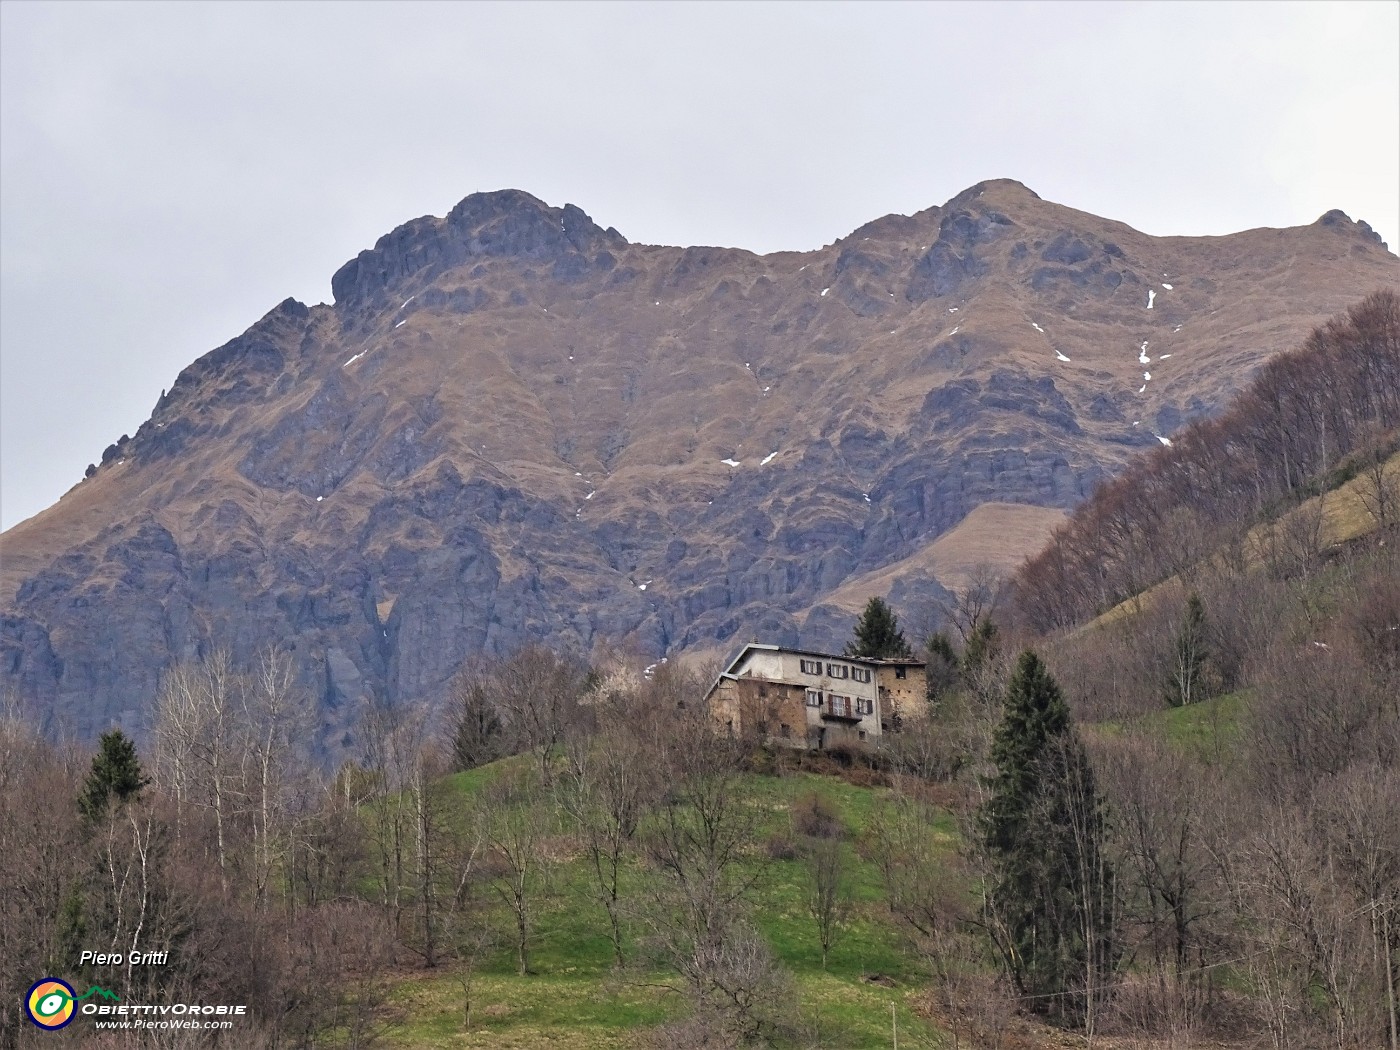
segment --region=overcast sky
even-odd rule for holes
[[[441,214],[473,191],[518,186],[557,206],[571,201],[636,242],[738,246],[761,252],[820,247],[880,214],[920,211],[985,178],[1014,177],[1048,199],[1126,222],[1151,234],[1202,234],[1309,223],[1333,207],[1370,222],[1394,249],[1400,230],[1400,3],[744,4],[89,4],[3,0],[0,15],[0,522],[6,528],[55,501],[119,434],[134,432],[184,365],[243,330],[284,297],[327,302],[333,270],[395,226],[419,214]]]

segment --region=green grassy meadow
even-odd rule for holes
[[[906,948],[889,915],[878,870],[859,856],[855,842],[890,792],[803,772],[780,776],[746,775],[740,789],[756,825],[756,848],[744,864],[752,880],[752,917],[780,962],[790,971],[805,1024],[827,1045],[855,1050],[891,1045],[892,1005],[902,1048],[943,1046],[942,1034],[914,1010],[928,977],[917,959]],[[472,1029],[465,1028],[463,989],[450,961],[431,971],[422,968],[397,973],[390,994],[390,1023],[384,1041],[392,1047],[619,1048],[641,1045],[649,1028],[685,1015],[686,1005],[667,973],[633,965],[616,971],[605,911],[592,897],[587,860],[557,849],[547,893],[539,908],[528,976],[519,977],[511,948],[505,944],[480,963],[472,986]],[[795,800],[814,791],[834,806],[851,838],[847,841],[852,911],[823,971],[816,926],[807,909],[805,870],[800,859],[768,859],[768,841],[790,834],[790,810]],[[501,771],[503,763],[450,777],[450,787],[465,801]],[[929,827],[936,844],[956,845],[953,817],[944,812]],[[647,874],[634,864],[628,873],[628,892],[636,892]],[[560,823],[560,842],[567,842],[567,829]],[[497,925],[507,926],[507,916],[500,914]]]

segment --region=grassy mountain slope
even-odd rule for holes
[[[888,796],[889,789],[857,787],[832,777],[798,773],[780,777],[747,775],[740,786],[744,805],[757,813],[756,834],[746,867],[756,880],[749,904],[758,926],[780,962],[793,973],[798,1002],[811,1025],[832,1044],[852,1049],[888,1045],[892,1004],[906,1045],[926,1045],[938,1039],[921,998],[929,976],[919,960],[908,952],[888,913],[879,872],[860,855],[856,839]],[[675,976],[644,966],[616,972],[604,912],[592,896],[585,861],[570,848],[567,827],[560,826],[550,851],[558,862],[540,915],[531,975],[518,977],[508,946],[483,963],[475,984],[472,1031],[464,1031],[461,985],[448,962],[438,974],[420,970],[398,974],[390,998],[386,1044],[404,1047],[518,1047],[617,1048],[635,1046],[648,1028],[684,1014],[684,997],[673,990]],[[792,840],[790,812],[795,800],[814,791],[835,807],[852,841],[846,842],[853,912],[823,971],[815,927],[807,909],[808,888],[803,863],[792,856],[767,857],[771,844]],[[452,777],[453,788],[464,805],[514,759]],[[950,816],[929,827],[929,835],[949,851],[956,847],[956,833]],[[625,894],[640,906],[643,876],[633,863]],[[509,928],[508,916],[495,915],[498,926]]]

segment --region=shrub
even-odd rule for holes
[[[791,809],[792,829],[799,835],[813,838],[828,839],[845,837],[846,830],[834,805],[824,796],[814,791],[809,791],[796,800]]]

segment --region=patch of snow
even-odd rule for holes
[[[406,324],[406,318],[396,323],[393,327],[396,329]]]
[[[1180,332],[1183,326],[1184,325],[1178,324],[1173,330],[1174,334]]]
[[[823,289],[820,294],[821,297],[825,297],[829,292],[830,288],[829,287]]]
[[[1144,383],[1140,388],[1138,392],[1140,394],[1144,393],[1146,388],[1146,384]]]
[[[960,325],[954,328],[950,333],[950,335],[956,335],[960,330]]]
[[[657,301],[655,301],[654,304],[655,306],[659,306],[659,300]]]
[[[317,496],[316,498],[316,502],[322,502],[324,498],[323,496]]]
[[[1149,289],[1148,294],[1147,309],[1153,309],[1153,303],[1156,293],[1154,289]]]
[[[1133,421],[1132,425],[1135,427],[1140,425],[1140,421]]]
[[[948,309],[948,313],[952,314],[958,312],[959,307],[953,307]]]
[[[401,304],[400,310],[404,309],[411,302],[416,298],[416,295],[412,295]]]
[[[1147,352],[1148,341],[1144,341],[1140,347],[1140,352],[1138,360],[1140,364],[1149,364],[1151,359]]]
[[[570,354],[569,356],[568,354],[568,360],[573,361],[574,359],[574,355]]]
[[[1160,355],[1159,360],[1165,360],[1173,356],[1172,354],[1163,354],[1165,355]]]
[[[863,493],[864,501],[868,503],[871,503],[870,497],[868,491],[867,493]]]
[[[726,458],[720,462],[724,465],[732,467],[737,467],[741,466],[741,463],[731,458]]]
[[[585,500],[591,500],[594,496],[596,494],[596,490],[593,490],[585,496]]]
[[[1163,445],[1168,447],[1172,447],[1172,442],[1169,438],[1162,436],[1158,435],[1157,437],[1159,441]]]
[[[1162,288],[1166,290],[1173,290],[1173,285],[1169,283],[1163,283]]]
[[[1066,356],[1060,351],[1056,348],[1056,356],[1059,361],[1065,362],[1069,362],[1072,360]]]
[[[363,357],[368,351],[362,351],[354,355],[344,363],[342,367],[347,367],[352,364],[357,360]]]
[[[805,263],[802,267],[800,267],[798,272],[803,272],[807,268]]]
[[[773,451],[766,456],[761,460],[760,465],[766,465],[774,459],[778,455],[778,451]]]
[[[1032,327],[1039,332],[1044,333],[1044,330],[1037,323],[1031,322],[1031,327]]]
[[[1151,373],[1145,371],[1143,374],[1144,381],[1150,381],[1152,378]]]
[[[764,394],[766,394],[771,390],[771,386],[766,386],[763,391]]]

